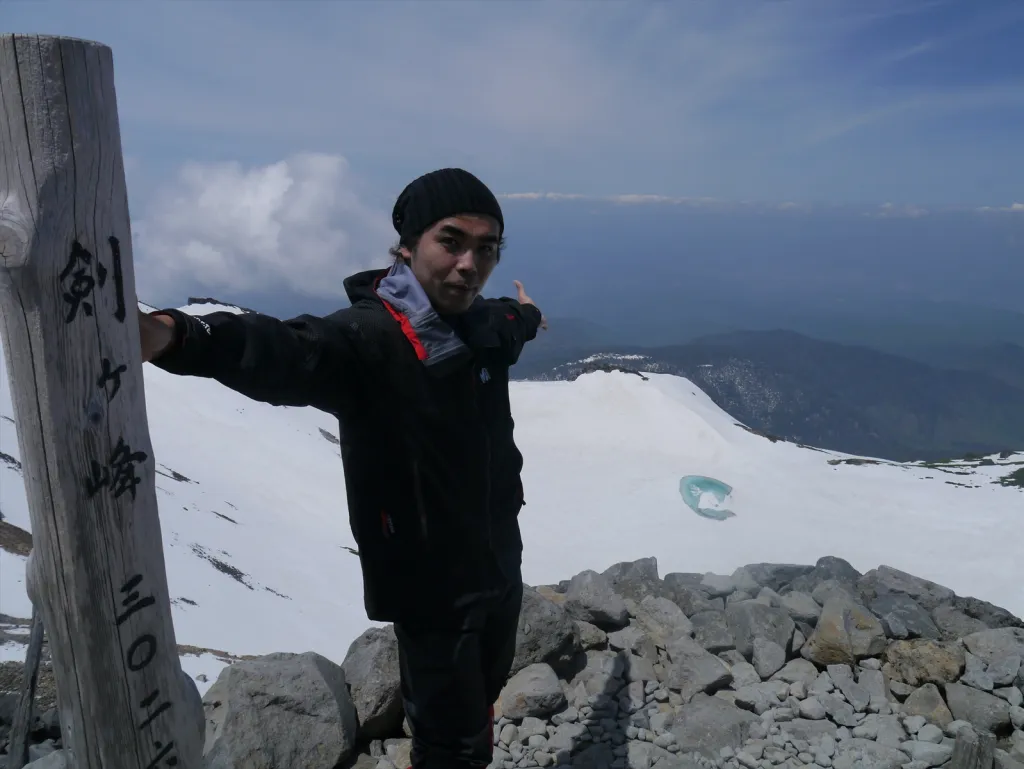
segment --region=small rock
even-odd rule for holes
[[[870,693],[862,686],[855,682],[852,668],[844,664],[828,665],[827,670],[833,682],[857,712],[863,712],[867,707],[870,701]]]
[[[924,724],[915,734],[917,741],[938,744],[942,743],[944,735],[943,729],[933,724]]]
[[[786,663],[786,650],[774,641],[761,637],[756,637],[753,641],[753,647],[752,662],[754,667],[761,679],[768,679],[781,669]]]
[[[912,715],[904,718],[904,726],[910,734],[915,735],[928,723],[927,719],[923,716],[919,715]]]
[[[901,748],[910,755],[912,760],[924,762],[929,767],[938,767],[945,763],[951,758],[953,751],[952,746],[941,745],[928,742],[915,741],[910,743],[905,745]]]
[[[956,738],[963,729],[968,729],[973,730],[973,728],[969,722],[958,720],[954,720],[945,726],[943,730],[945,735],[950,738]]]
[[[904,700],[912,694],[915,689],[915,687],[901,681],[893,680],[888,680],[888,686],[890,693],[900,701]]]
[[[891,593],[877,596],[868,607],[881,621],[890,638],[898,639],[915,638],[939,639],[941,634],[928,612],[916,601],[908,595]]]
[[[821,720],[826,718],[827,712],[824,705],[815,697],[809,697],[801,702],[799,709],[801,717],[811,720]]]
[[[813,626],[821,615],[822,608],[809,593],[798,591],[792,591],[781,597],[781,605],[795,621],[808,623]]]
[[[816,695],[827,694],[834,691],[835,687],[833,682],[827,671],[822,671],[815,679],[809,689],[809,695]]]
[[[608,637],[605,631],[590,623],[582,620],[575,620],[579,629],[580,643],[583,650],[602,649],[608,644]]]
[[[806,643],[807,639],[806,635],[802,632],[799,626],[794,632],[792,643],[792,651],[794,654],[798,654]]]
[[[983,691],[990,692],[994,689],[994,684],[993,677],[987,673],[987,667],[983,661],[968,651],[965,655],[965,670],[960,679],[960,683]]]
[[[988,668],[988,672],[992,679],[995,686],[1000,687],[1007,687],[1012,685],[1020,672],[1022,665],[1022,660],[1020,655],[1013,654],[1001,660],[989,663]]]

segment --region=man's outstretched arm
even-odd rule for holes
[[[143,359],[172,374],[210,378],[250,398],[274,405],[309,406],[333,412],[351,377],[356,358],[354,346],[345,329],[343,310],[326,317],[304,315],[285,321],[257,313],[216,312],[203,316],[194,316],[169,308],[149,314],[140,312],[139,319]]]
[[[539,328],[547,330],[546,318],[525,291],[521,282],[515,282],[518,294],[517,300],[504,297],[498,300],[501,316],[497,320],[497,327],[508,356],[510,367],[518,361],[525,343],[534,339]]]

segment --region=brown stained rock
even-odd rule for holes
[[[884,671],[890,678],[914,686],[920,686],[927,683],[942,684],[956,681],[965,669],[965,654],[963,648],[954,643],[946,643],[923,639],[895,641],[889,645],[884,654]]]

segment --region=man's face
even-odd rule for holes
[[[415,249],[402,248],[402,252],[416,277],[436,310],[442,314],[456,314],[466,311],[480,292],[497,264],[499,256],[499,224],[493,217],[479,215],[460,215],[441,220],[423,233]]]

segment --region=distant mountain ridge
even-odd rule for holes
[[[812,339],[792,331],[754,331],[712,335],[687,344],[655,348],[619,348],[609,352],[588,352],[553,365],[553,352],[525,360],[516,369],[517,377],[538,380],[571,380],[588,371],[614,369],[644,373],[665,373],[686,377],[707,393],[717,405],[752,428],[793,441],[833,450],[900,461],[930,460],[1024,448],[1024,388],[985,370],[945,369],[869,348]]]

